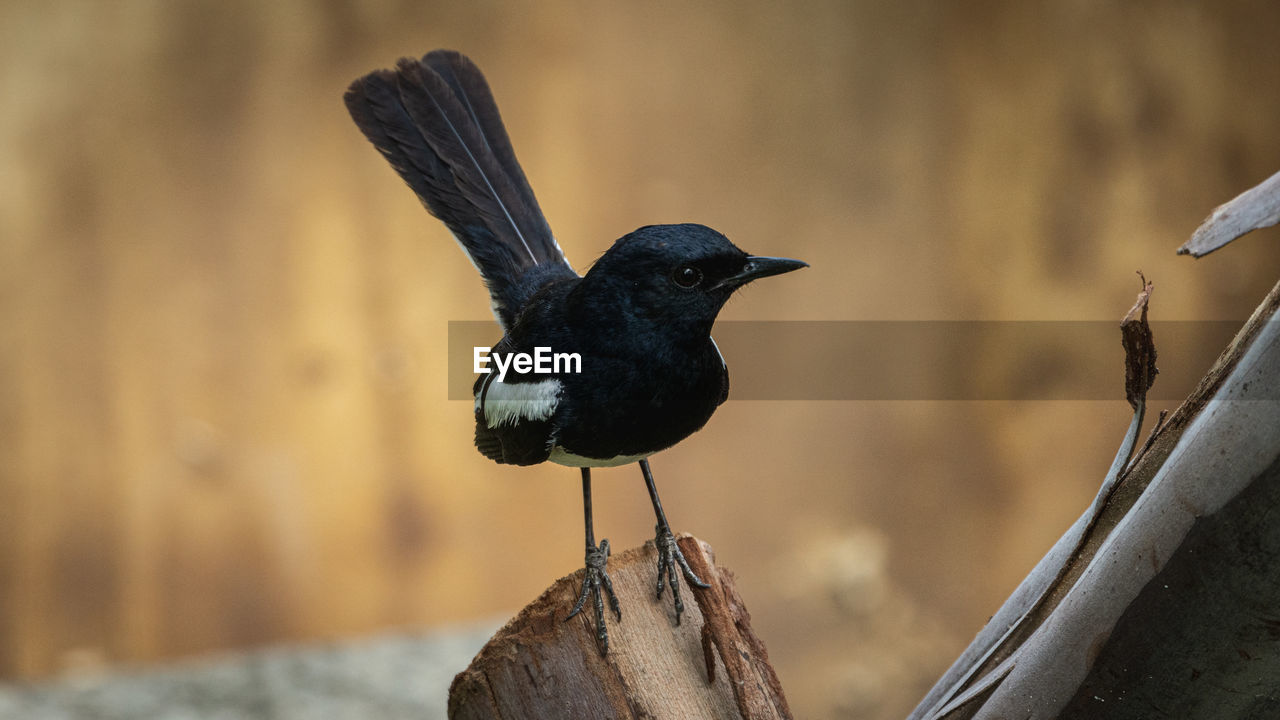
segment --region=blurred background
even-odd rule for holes
[[[812,269],[750,288],[721,314],[731,320],[1118,320],[1135,299],[1138,268],[1154,281],[1153,320],[1244,320],[1277,278],[1280,250],[1274,229],[1197,262],[1173,253],[1211,209],[1280,169],[1280,5],[1268,2],[748,2],[690,3],[283,1],[9,0],[0,5],[0,579],[0,680],[27,681],[252,647],[502,620],[582,563],[578,473],[558,466],[500,468],[473,451],[470,402],[446,399],[447,321],[488,319],[488,300],[469,262],[350,122],[340,96],[358,74],[440,46],[466,51],[487,73],[520,158],[563,248],[580,271],[621,235],[644,223],[694,221],[714,226],[751,252],[804,258]],[[673,526],[709,541],[732,569],[798,717],[892,718],[904,715],[1092,497],[1129,420],[1115,335],[1116,401],[934,402],[735,401],[725,404],[703,432],[652,461]],[[654,523],[638,470],[631,466],[596,473],[596,531],[621,549],[649,539]],[[1039,358],[991,358],[1035,372]]]

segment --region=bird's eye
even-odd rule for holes
[[[703,273],[698,269],[690,265],[685,265],[676,269],[673,275],[673,280],[675,284],[682,288],[689,289],[698,285],[703,280]]]

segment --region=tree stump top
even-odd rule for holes
[[[681,535],[677,541],[693,569],[711,588],[703,590],[681,585],[687,609],[678,627],[669,591],[655,599],[657,552],[651,542],[610,557],[609,570],[623,612],[621,623],[608,614],[610,650],[602,657],[594,637],[594,616],[589,607],[570,621],[564,621],[580,592],[582,571],[561,578],[492,637],[467,668],[456,677],[450,689],[449,716],[452,720],[513,720],[517,718],[713,718],[753,720],[791,717],[764,647],[750,627],[750,617],[736,590],[731,571],[715,566],[712,548],[690,535]]]

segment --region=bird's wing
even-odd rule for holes
[[[483,455],[500,463],[523,465],[540,463],[548,458],[552,444],[553,417],[561,398],[562,384],[558,379],[521,376],[512,373],[501,381],[495,372],[480,378],[476,383],[475,402],[476,423],[475,445]]]
[[[558,246],[517,161],[489,88],[478,68],[465,57],[453,51],[433,51],[420,60],[400,59],[395,70],[378,70],[353,82],[343,99],[357,125],[417,195],[430,212],[444,222],[480,272],[491,293],[495,314],[504,327],[510,327],[521,306],[539,287],[557,278],[577,277]]]

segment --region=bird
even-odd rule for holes
[[[475,448],[499,464],[528,465],[549,462],[580,469],[585,529],[584,573],[578,599],[565,621],[579,615],[590,597],[594,611],[595,641],[602,656],[610,649],[603,598],[619,623],[623,616],[607,570],[609,539],[594,542],[590,470],[638,463],[655,513],[656,599],[670,586],[677,626],[684,611],[679,576],[698,589],[710,587],[690,567],[675,539],[660,500],[648,458],[700,430],[729,395],[729,378],[725,361],[710,334],[719,311],[734,292],[751,281],[807,267],[801,260],[747,254],[714,229],[695,223],[647,225],[620,237],[581,275],[572,268],[552,232],[516,157],[486,78],[468,57],[453,50],[435,50],[420,58],[401,58],[393,69],[375,70],[351,82],[343,100],[356,125],[435,217],[442,221],[482,276],[503,335],[490,351],[490,358],[533,356],[540,349],[580,360],[559,368],[508,362],[512,372],[479,374],[474,387]]]

